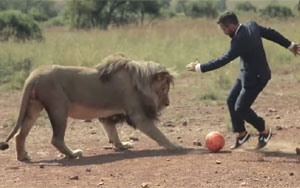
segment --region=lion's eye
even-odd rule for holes
[[[162,90],[163,93],[168,93],[168,88],[167,87],[163,87]]]

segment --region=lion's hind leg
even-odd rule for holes
[[[79,149],[73,150],[66,145],[64,140],[66,128],[67,126],[67,109],[63,109],[65,108],[61,106],[63,105],[57,105],[53,104],[51,107],[47,107],[46,109],[52,126],[53,131],[53,135],[51,143],[63,154],[70,158],[76,158],[82,156],[83,152]]]
[[[133,147],[131,143],[127,142],[121,142],[119,138],[118,131],[117,133],[116,125],[119,121],[119,119],[118,118],[113,116],[114,117],[104,118],[99,118],[99,120],[102,124],[107,135],[109,142],[110,143],[114,146],[116,150],[123,150],[128,149]]]
[[[16,135],[15,140],[16,138],[16,143],[17,159],[20,161],[28,161],[30,160],[30,156],[28,154],[25,149],[25,141],[34,123],[38,117],[40,113],[43,108],[42,104],[39,101],[30,99],[32,100],[29,100],[28,106],[26,110],[26,114],[22,122],[22,124],[19,133]]]

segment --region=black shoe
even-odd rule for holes
[[[248,141],[249,137],[250,139],[250,135],[248,132],[243,136],[241,136],[237,137],[236,142],[232,147],[231,145],[231,149],[237,149],[238,148],[247,141]]]
[[[259,137],[258,144],[256,148],[256,149],[260,149],[266,146],[269,140],[271,139],[272,135],[271,128],[267,134],[260,134]]]

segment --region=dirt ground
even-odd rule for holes
[[[66,137],[66,143],[74,149],[81,148],[84,152],[84,156],[79,159],[65,159],[50,143],[52,132],[47,115],[43,113],[30,133],[26,143],[32,159],[30,163],[17,162],[14,141],[10,141],[10,149],[0,152],[0,188],[52,188],[67,187],[136,188],[170,188],[247,187],[293,188],[300,187],[300,155],[296,155],[295,148],[300,146],[300,87],[300,83],[291,82],[287,73],[276,73],[278,78],[271,82],[259,97],[253,107],[259,114],[265,118],[268,125],[273,130],[274,135],[268,145],[261,151],[254,151],[258,139],[256,131],[251,128],[252,138],[240,149],[231,151],[230,146],[235,140],[235,135],[231,132],[228,111],[225,103],[217,105],[201,103],[190,90],[191,87],[202,87],[194,83],[200,78],[190,74],[181,75],[177,78],[175,88],[170,92],[171,105],[162,114],[161,121],[158,126],[169,139],[184,146],[186,150],[179,152],[168,152],[148,137],[126,125],[120,125],[118,128],[122,141],[131,141],[135,147],[127,151],[117,152],[104,146],[109,146],[101,124],[95,120],[89,123],[71,119],[69,121]],[[0,138],[2,142],[10,131],[17,115],[22,95],[20,91],[0,93]],[[205,148],[205,136],[211,131],[220,131],[224,136],[226,141],[224,149],[217,153],[212,153]],[[201,142],[202,146],[193,145],[195,140]]]

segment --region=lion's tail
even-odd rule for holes
[[[5,142],[1,142],[0,145],[0,150],[5,150],[9,148],[9,147],[8,143],[11,138],[14,137],[17,132],[21,126],[23,122],[25,116],[26,110],[31,93],[31,91],[35,82],[31,80],[26,84],[23,92],[23,96],[21,104],[21,109],[20,107],[19,115],[16,126],[14,128],[10,134],[6,139]]]

